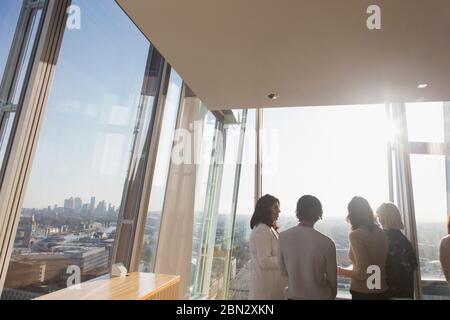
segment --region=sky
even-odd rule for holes
[[[66,30],[35,157],[27,191],[24,206],[41,208],[56,204],[61,205],[66,197],[81,197],[86,204],[92,195],[116,206],[120,204],[125,177],[129,161],[138,102],[150,44],[114,1],[76,0],[72,3],[81,7],[81,30]],[[390,130],[384,114],[384,105],[284,108],[268,109],[264,112],[263,153],[264,170],[263,181],[263,193],[270,193],[280,198],[282,214],[294,215],[296,200],[303,194],[315,194],[323,203],[325,216],[345,218],[347,202],[355,195],[367,197],[374,209],[388,198],[386,144]],[[444,221],[446,212],[445,161],[443,156],[416,156],[411,158],[417,220]],[[408,104],[409,137],[413,141],[443,142],[443,120],[442,103]],[[240,188],[237,214],[249,214],[253,213],[254,187],[254,128],[255,110],[250,110]],[[0,40],[9,43],[19,8],[17,0],[1,0],[0,5]],[[161,208],[167,169],[169,143],[161,146],[161,154],[155,180],[155,188],[150,210]],[[224,169],[222,199],[219,205],[219,213],[230,212],[235,165],[227,165]],[[176,118],[174,109],[181,90],[181,78],[175,77],[170,85],[167,106],[171,107],[165,128],[173,127]],[[1,45],[0,50],[0,71],[4,66],[8,46]]]
[[[324,216],[345,218],[347,205],[353,196],[358,195],[367,198],[374,210],[383,202],[389,201],[387,152],[386,145],[392,133],[391,124],[385,119],[385,105],[363,105],[361,106],[347,106],[271,109],[264,112],[264,129],[276,131],[278,136],[269,133],[263,141],[267,152],[262,154],[268,170],[263,173],[263,193],[271,193],[280,198],[282,211],[286,214],[294,215],[296,202],[302,194],[312,194],[318,196],[324,207]],[[445,223],[447,215],[445,157],[433,155],[411,155],[411,162],[416,219],[420,221],[432,221]],[[408,128],[409,141],[444,142],[443,103],[406,104]]]
[[[324,208],[324,217],[328,216],[345,218],[347,204],[354,195],[365,196],[374,207],[388,200],[387,168],[385,119],[383,105],[370,106],[295,108],[288,108],[267,110],[264,114],[264,128],[278,132],[279,144],[270,142],[273,133],[264,140],[267,145],[277,149],[276,151],[267,150],[269,160],[265,164],[263,180],[263,193],[270,193],[280,198],[282,211],[286,214],[295,215],[296,201],[304,194],[316,195],[321,201]]]
[[[13,0],[2,0],[0,4],[0,39],[1,43],[0,50],[0,79],[2,78],[9,51],[13,38],[18,18],[20,13],[21,5],[21,1]]]
[[[345,218],[347,211],[347,205],[353,196],[358,195],[367,198],[374,210],[382,203],[389,200],[387,144],[393,132],[392,127],[386,118],[384,105],[357,105],[351,106],[299,107],[265,109],[263,117],[263,173],[262,180],[263,194],[269,193],[280,199],[282,214],[294,216],[296,203],[299,197],[305,194],[313,194],[321,200],[324,207],[324,217]],[[411,155],[411,161],[415,207],[417,220],[445,223],[446,215],[446,188],[445,157],[433,155]],[[434,103],[406,104],[409,141],[444,142],[443,111],[443,103]],[[254,126],[248,128],[237,214],[253,214],[254,164]],[[219,212],[224,213],[231,211],[230,201],[220,201]],[[224,185],[230,185],[233,179],[228,175],[224,175]],[[249,121],[254,123],[254,109],[249,112]],[[229,200],[231,192],[223,190],[223,197]]]
[[[42,128],[24,205],[26,207],[44,207],[55,204],[62,205],[64,199],[72,196],[81,198],[87,203],[92,195],[99,201],[103,199],[117,206],[120,202],[130,155],[137,109],[150,44],[124,14],[114,1],[99,1],[79,0],[72,3],[81,7],[81,30],[66,30]]]

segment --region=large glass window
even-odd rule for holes
[[[197,130],[201,130],[200,138],[201,142],[198,147],[196,170],[195,199],[192,246],[192,257],[190,287],[190,294],[192,298],[201,298],[208,293],[202,292],[205,254],[205,236],[207,228],[207,223],[209,224],[211,220],[212,210],[208,210],[207,202],[213,192],[215,171],[213,150],[215,150],[218,128],[219,123],[215,116],[204,107],[203,110],[203,116],[200,114],[201,123],[197,124]]]
[[[221,171],[222,179],[220,183],[220,195],[218,200],[218,215],[216,219],[213,245],[210,249],[212,260],[210,269],[207,275],[209,278],[210,288],[209,296],[218,299],[227,299],[227,287],[230,277],[230,272],[232,268],[232,261],[231,251],[234,223],[236,216],[238,196],[241,195],[240,191],[241,165],[242,161],[241,157],[243,151],[247,119],[248,110],[238,110],[240,111],[228,112],[230,119],[225,119],[224,129],[222,139],[222,146],[224,151]],[[213,240],[212,236],[209,240]]]
[[[431,142],[440,143],[444,142],[444,117],[443,102],[424,102],[422,103],[410,103],[406,104],[406,114],[408,127],[407,128],[409,141],[424,142]]]
[[[178,74],[172,69],[167,95],[162,123],[162,128],[159,143],[155,168],[154,172],[152,189],[150,194],[149,209],[145,228],[142,253],[141,256],[140,270],[148,272],[153,270],[155,262],[157,244],[165,196],[167,182],[171,160],[172,149],[179,110],[182,85],[182,80]]]
[[[4,159],[7,153],[14,122],[19,105],[26,83],[26,76],[32,64],[32,54],[37,38],[39,28],[41,21],[44,2],[37,3],[30,0],[16,1],[18,0],[5,0],[0,3],[0,115],[0,183],[1,181],[3,168],[5,164]]]
[[[447,207],[446,200],[445,157],[433,155],[411,155],[411,168],[413,183],[415,213],[418,232],[418,240],[422,279],[435,280],[444,280],[444,276],[439,261],[439,248],[440,240],[446,235],[446,224],[445,226]],[[433,193],[428,191],[433,189]]]
[[[381,203],[389,200],[389,188],[387,147],[389,128],[384,105],[363,105],[356,106],[312,107],[272,109],[264,110],[264,122],[262,159],[263,163],[262,178],[263,194],[272,194],[281,200],[281,211],[279,222],[282,231],[299,223],[295,215],[296,202],[302,195],[309,194],[317,196],[322,203],[324,212],[323,219],[317,223],[316,228],[333,239],[336,245],[338,264],[346,266],[350,264],[348,257],[348,237],[349,227],[345,220],[347,213],[347,205],[354,195],[364,196],[375,210]],[[348,279],[339,279],[339,296],[348,294],[349,283]]]
[[[249,296],[250,250],[249,246],[250,228],[250,220],[254,209],[255,201],[255,181],[256,159],[256,131],[255,126],[256,114],[256,110],[248,110],[243,153],[241,172],[239,187],[239,196],[237,200],[237,207],[234,228],[232,251],[232,255],[230,263],[228,291],[228,298],[231,300],[247,300]]]
[[[84,0],[73,0],[72,4],[79,6],[82,12],[80,29],[66,29],[58,64],[45,115],[15,241],[3,294],[3,299],[30,298],[66,287],[68,277],[73,274],[68,272],[69,265],[81,272],[81,282],[109,272],[115,231],[133,139],[133,133],[150,45],[146,39],[113,0],[98,1]]]
[[[204,138],[207,143],[202,142],[201,151],[202,159],[208,160],[198,164],[198,168],[196,188],[196,206],[193,243],[193,263],[191,285],[191,294],[192,298],[227,299],[227,291],[232,265],[232,242],[234,223],[236,214],[241,172],[241,167],[248,110],[228,111],[215,115],[216,119],[206,117],[207,121],[203,125]],[[211,151],[208,146],[213,146]]]
[[[444,134],[448,129],[445,122],[446,106],[441,101],[431,103],[416,103],[406,104],[406,114],[409,140],[412,144],[410,157],[415,216],[419,254],[422,291],[424,299],[450,299],[449,294],[439,259],[439,251],[440,241],[446,234],[446,225],[448,210],[448,191],[449,163],[445,148],[435,148],[441,143],[448,142],[449,137]],[[426,147],[418,148],[413,148],[418,143]]]
[[[1,41],[0,46],[0,79],[2,79],[4,71],[14,36],[21,8],[22,8],[22,1],[14,0],[2,0],[0,4],[0,37]]]

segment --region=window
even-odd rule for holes
[[[408,128],[408,135],[409,141],[426,142],[433,142],[437,143],[444,142],[444,111],[442,102],[427,102],[425,103],[410,103],[406,104],[406,113]]]
[[[17,0],[3,0],[0,4],[0,37],[1,41],[0,52],[0,79],[3,78],[4,71],[12,43],[16,28],[19,17],[20,11],[22,7],[22,2]]]
[[[207,199],[213,194],[213,186],[214,188],[213,179],[216,172],[214,162],[213,150],[215,150],[217,137],[217,129],[219,124],[215,116],[204,107],[204,116],[198,118],[203,118],[199,127],[201,127],[201,142],[199,148],[196,169],[195,199],[192,246],[192,260],[191,271],[190,290],[191,298],[196,299],[208,294],[208,292],[203,292],[203,288],[209,289],[209,285],[203,286],[203,276],[205,261],[205,246],[208,242],[205,236],[207,229],[206,223],[210,223],[213,213],[207,206]]]
[[[117,221],[127,169],[132,148],[133,134],[150,46],[151,45],[113,0],[100,1],[74,0],[72,4],[79,6],[82,12],[81,29],[66,29],[59,60],[42,127],[17,233],[2,298],[9,299],[13,297],[31,298],[68,286],[68,266],[80,269],[82,282],[109,272]]]
[[[348,257],[348,237],[349,227],[345,220],[347,213],[347,205],[354,195],[364,196],[369,201],[374,211],[381,203],[389,200],[388,164],[387,145],[389,128],[385,113],[385,105],[365,105],[357,106],[278,108],[264,110],[264,121],[262,160],[263,165],[262,176],[262,194],[272,194],[281,200],[279,223],[282,231],[299,223],[295,214],[297,200],[303,195],[308,194],[317,196],[323,204],[323,219],[317,223],[316,228],[333,239],[336,245],[338,264],[346,266],[350,264]],[[339,295],[348,295],[349,279],[339,279]]]
[[[30,0],[17,1],[15,0],[5,0],[0,3],[0,38],[2,42],[0,46],[0,182],[1,182],[4,163],[4,159],[7,154],[8,146],[14,123],[22,94],[23,89],[26,85],[26,76],[32,61],[32,53],[36,42],[41,19],[44,2],[36,4]]]
[[[140,270],[148,272],[153,271],[156,257],[156,251],[161,220],[164,202],[166,187],[171,160],[171,155],[180,103],[182,84],[182,79],[172,68],[162,123],[162,128],[159,143],[151,193],[150,192],[149,210],[145,227],[143,248],[141,256]]]
[[[248,110],[241,110],[228,113],[229,118],[224,119],[224,129],[222,139],[224,152],[221,170],[222,178],[220,182],[220,195],[218,199],[218,214],[215,228],[214,245],[210,248],[212,257],[211,265],[208,277],[210,285],[209,296],[222,300],[227,298],[227,287],[229,282],[232,265],[232,240],[237,208],[236,204],[240,194],[240,180],[242,172],[241,167],[242,159],[240,159],[244,146],[244,142],[246,127]]]
[[[446,200],[445,157],[432,155],[411,155],[411,169],[413,181],[414,200],[416,220],[418,231],[418,240],[422,279],[433,280],[444,280],[444,277],[439,260],[439,247],[440,241],[446,234]],[[433,189],[433,193],[428,191]]]
[[[233,300],[248,300],[249,296],[250,250],[249,246],[250,228],[250,220],[254,209],[255,201],[255,181],[256,159],[256,130],[255,126],[256,116],[256,110],[248,110],[247,122],[245,134],[244,148],[239,188],[239,194],[235,219],[232,249],[232,255],[230,265],[228,291],[228,299]]]
[[[446,104],[441,102],[417,103],[406,104],[406,114],[411,153],[410,158],[415,217],[417,233],[422,289],[422,294],[425,299],[450,299],[448,288],[444,277],[439,259],[439,252],[440,240],[447,234],[446,225],[448,210],[448,182],[449,174],[447,149],[441,145],[448,142],[448,138],[445,134],[448,129],[444,120],[448,113]]]
[[[232,240],[236,214],[240,183],[242,158],[245,134],[245,125],[247,121],[248,110],[228,110],[211,116],[207,116],[203,126],[204,139],[201,144],[201,156],[202,162],[198,165],[193,236],[192,274],[191,285],[191,297],[198,299],[204,298],[209,299],[227,299],[227,291],[232,265]]]

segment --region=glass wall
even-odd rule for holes
[[[450,128],[446,128],[446,116],[448,116],[448,106],[441,102],[434,102],[430,103],[406,103],[406,112],[408,136],[411,146],[411,153],[410,158],[415,216],[417,232],[422,290],[423,297],[427,299],[450,299],[447,284],[444,277],[439,259],[439,251],[440,241],[447,233],[446,226],[448,210],[448,189],[449,165],[446,145],[449,137],[446,133]]]
[[[172,149],[179,110],[182,87],[183,82],[179,75],[172,68],[162,122],[162,128],[158,148],[155,168],[152,183],[153,183],[150,195],[149,207],[144,234],[143,247],[141,254],[140,271],[147,272],[153,271],[154,267],[160,226],[170,165],[171,161]]]
[[[374,210],[382,203],[389,200],[388,160],[387,147],[389,128],[384,105],[363,105],[355,106],[313,107],[270,109],[264,110],[262,139],[263,143],[262,158],[263,165],[262,174],[262,193],[275,195],[281,202],[279,223],[282,232],[298,223],[295,213],[297,200],[303,195],[310,194],[319,198],[323,206],[323,219],[317,223],[316,228],[334,240],[337,250],[338,265],[345,266],[351,265],[348,256],[349,247],[348,238],[349,227],[346,221],[348,202],[356,195],[366,197]],[[349,283],[348,279],[339,279],[339,296],[348,295]]]
[[[210,223],[213,214],[212,210],[208,210],[207,202],[213,192],[214,185],[213,179],[217,171],[214,161],[214,151],[216,147],[217,134],[219,126],[219,122],[214,115],[205,108],[203,116],[200,115],[201,122],[198,122],[196,127],[200,132],[201,142],[198,147],[196,170],[195,198],[194,213],[192,248],[192,258],[191,271],[190,290],[191,298],[195,299],[201,298],[209,293],[203,291],[203,281],[205,254],[205,235],[207,231],[207,227],[206,223]]]
[[[150,46],[147,40],[113,0],[98,1],[74,0],[72,4],[79,6],[82,12],[80,29],[66,29],[55,77],[48,102],[16,237],[2,299],[24,299],[31,298],[75,284],[67,280],[72,274],[82,282],[109,272],[117,220],[133,139],[133,134]]]
[[[204,126],[203,132],[206,143],[202,141],[201,154],[202,162],[198,164],[194,226],[191,292],[192,298],[226,299],[232,261],[231,253],[233,232],[238,200],[241,172],[241,167],[248,110],[235,110],[214,115],[215,119],[206,117],[207,121]],[[207,146],[213,146],[212,150]]]
[[[250,220],[254,209],[255,201],[255,181],[256,159],[256,130],[255,126],[256,116],[256,110],[250,109],[248,111],[246,127],[239,189],[239,195],[237,201],[237,207],[235,219],[232,249],[232,255],[230,263],[228,290],[228,299],[233,300],[247,300],[249,295],[250,252],[249,248],[250,226]]]
[[[222,148],[224,152],[222,160],[222,177],[219,190],[217,219],[215,223],[215,236],[209,240],[215,245],[211,246],[209,255],[211,260],[207,276],[210,284],[209,296],[214,298],[223,300],[227,298],[227,286],[230,276],[232,239],[233,235],[234,223],[236,217],[237,203],[240,194],[240,186],[242,155],[243,152],[248,110],[237,110],[228,113],[228,118],[224,119],[224,128],[222,138]]]

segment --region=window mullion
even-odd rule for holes
[[[392,113],[395,125],[398,131],[395,137],[394,149],[396,157],[396,175],[398,178],[397,184],[398,188],[398,197],[399,205],[404,215],[405,227],[406,235],[411,242],[418,256],[419,251],[415,213],[412,179],[410,160],[410,151],[409,147],[405,103],[396,103],[392,105]],[[415,287],[415,297],[422,300],[422,292],[420,267],[416,268]]]

